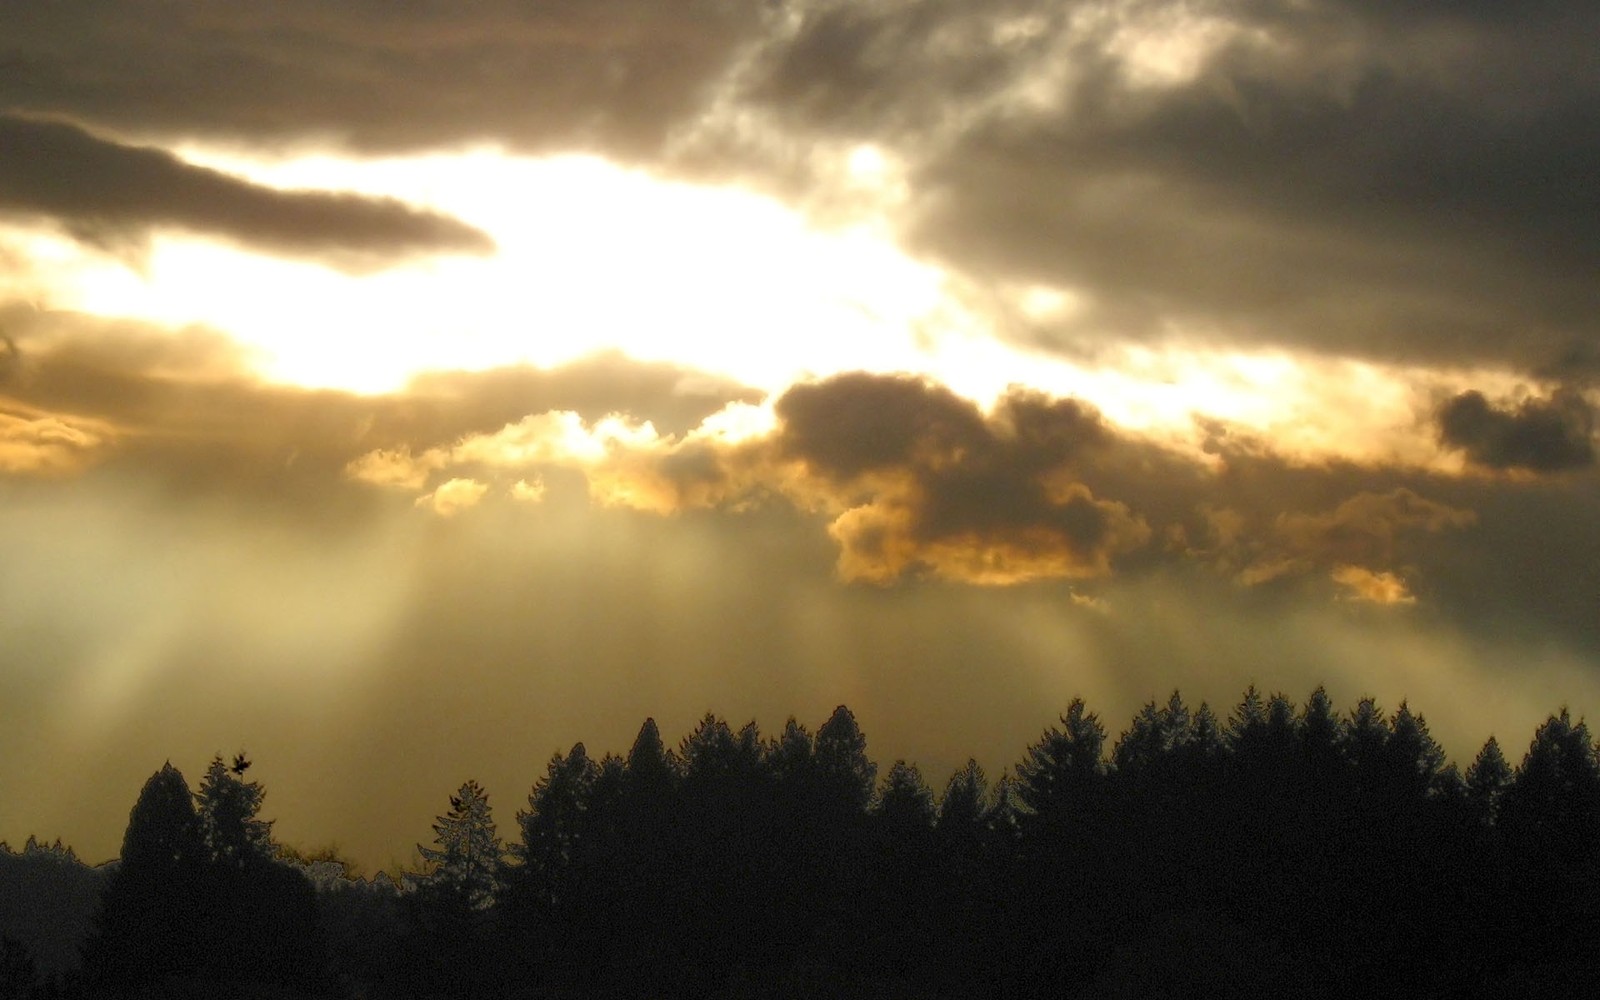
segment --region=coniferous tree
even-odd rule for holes
[[[516,813],[522,841],[511,850],[521,863],[513,874],[513,893],[525,896],[527,903],[549,917],[571,902],[571,894],[575,887],[575,868],[591,792],[598,770],[580,741],[566,754],[556,753],[548,763],[545,776],[536,783],[529,795],[528,808]]]
[[[1053,827],[1068,822],[1074,809],[1083,806],[1105,773],[1102,751],[1105,733],[1096,713],[1088,712],[1082,699],[1074,699],[1061,717],[1061,728],[1052,727],[1028,750],[1026,758],[1018,765],[1015,790],[1028,818],[1024,825]]]
[[[213,758],[195,796],[195,810],[206,852],[204,938],[207,955],[204,978],[210,982],[310,987],[322,984],[327,968],[326,944],[320,922],[314,890],[301,872],[277,860],[277,849],[271,838],[272,821],[259,817],[266,793],[259,782],[244,779],[252,763],[240,752],[227,764],[219,753]]]
[[[1498,827],[1508,866],[1510,899],[1505,910],[1510,924],[1507,929],[1526,961],[1600,961],[1596,932],[1600,925],[1600,760],[1587,728],[1581,720],[1574,722],[1565,707],[1539,727],[1523,760],[1500,800]]]
[[[200,824],[212,862],[222,867],[243,868],[271,859],[276,852],[270,838],[272,822],[258,817],[266,794],[258,782],[245,780],[244,775],[252,763],[240,752],[229,766],[220,754],[214,756],[195,796]]]
[[[167,978],[194,976],[206,962],[204,916],[208,909],[207,852],[191,793],[181,773],[168,762],[145,783],[130,813],[118,866],[105,887],[94,928],[84,948],[85,973],[90,983],[99,988],[130,993]]]
[[[1255,685],[1251,684],[1247,688],[1241,701],[1230,717],[1224,736],[1225,741],[1230,751],[1238,753],[1243,745],[1256,738],[1265,727],[1266,721],[1265,703]]]
[[[506,853],[497,832],[487,794],[475,780],[467,780],[450,799],[450,811],[436,818],[434,847],[417,846],[424,861],[434,867],[424,880],[430,890],[443,894],[468,911],[482,911],[493,905],[499,876]]]
[[[869,954],[875,953],[879,969],[902,982],[925,972],[934,959],[932,931],[939,924],[933,912],[942,874],[939,868],[934,835],[935,811],[931,793],[915,765],[899,759],[890,766],[881,791],[872,807],[873,856],[877,862],[868,868],[864,906],[869,914],[863,922],[870,937],[864,943]]]
[[[403,980],[420,995],[484,995],[502,971],[496,958],[489,911],[494,901],[505,853],[498,836],[487,795],[475,780],[468,780],[449,799],[450,809],[433,824],[434,846],[416,846],[428,870],[407,880],[413,890],[404,897],[407,926],[401,950]]]
[[[767,752],[768,766],[777,782],[791,785],[806,778],[811,772],[814,754],[814,738],[806,728],[792,716],[787,719],[781,735],[774,742]]]
[[[866,740],[850,710],[841,704],[817,731],[815,742],[815,761],[818,772],[831,794],[838,796],[839,803],[848,809],[858,812],[864,811],[872,799],[875,785],[876,767],[866,755]]]
[[[1445,765],[1445,754],[1431,735],[1423,716],[1411,712],[1407,702],[1403,701],[1390,722],[1390,735],[1384,747],[1383,757],[1396,795],[1410,801],[1419,801],[1436,790]]]
[[[1364,696],[1358,702],[1343,730],[1343,753],[1352,770],[1358,792],[1372,802],[1371,793],[1376,792],[1383,782],[1384,749],[1391,735],[1390,725],[1372,696]]]
[[[1001,960],[1031,981],[1011,988],[1057,994],[1088,971],[1086,964],[1100,945],[1095,935],[1116,919],[1105,916],[1103,901],[1117,902],[1111,880],[1106,808],[1106,767],[1102,755],[1105,733],[1096,714],[1088,711],[1082,699],[1074,699],[1061,717],[1061,728],[1049,728],[1016,768],[1015,794],[1022,807],[1017,816],[1019,835],[1013,876],[1021,893],[1011,930],[1015,950]]]
[[[936,813],[931,793],[916,766],[902,759],[894,762],[886,775],[883,789],[873,809],[896,840],[920,836],[933,829]]]
[[[940,799],[936,826],[946,837],[967,839],[980,829],[987,808],[988,784],[983,769],[974,758],[969,758],[965,766],[951,776]]]
[[[1484,744],[1466,773],[1466,783],[1468,799],[1477,820],[1482,826],[1493,826],[1496,821],[1501,799],[1512,778],[1512,771],[1495,737],[1491,735]]]

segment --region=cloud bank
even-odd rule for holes
[[[231,239],[274,252],[323,257],[350,267],[368,267],[425,252],[490,253],[495,245],[486,234],[462,222],[390,200],[327,192],[282,191],[251,184],[217,171],[190,165],[166,151],[108,141],[70,123],[0,114],[0,211],[33,214],[57,220],[79,239],[113,248],[161,226]]]

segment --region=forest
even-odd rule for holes
[[[1408,704],[1389,714],[1368,697],[1341,713],[1320,687],[1301,704],[1250,688],[1225,718],[1173,696],[1146,705],[1115,740],[1080,699],[995,782],[972,760],[935,793],[914,764],[896,760],[880,776],[855,717],[842,705],[814,731],[792,719],[774,736],[709,715],[672,748],[648,719],[627,754],[592,755],[582,743],[554,756],[513,814],[497,823],[486,791],[471,779],[442,799],[419,870],[368,879],[351,876],[337,857],[310,857],[275,842],[247,756],[216,757],[195,788],[169,763],[152,775],[134,801],[118,861],[91,870],[59,842],[0,852],[0,998],[248,997],[275,1000],[459,997],[953,998],[1136,997],[1495,997],[1578,988],[1600,970],[1600,752],[1585,725],[1562,709],[1539,727],[1515,768],[1492,737],[1464,770],[1451,763]]]

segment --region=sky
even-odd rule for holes
[[[562,0],[279,2],[57,0],[0,14],[0,839],[62,838],[91,860],[114,856],[139,785],[168,758],[196,780],[213,753],[250,752],[281,842],[339,849],[373,869],[403,862],[469,776],[489,789],[503,833],[556,750],[625,751],[646,715],[674,741],[708,711],[776,734],[790,715],[813,728],[847,703],[880,764],[912,759],[937,789],[971,755],[997,777],[1080,695],[1117,735],[1141,704],[1177,691],[1226,715],[1249,683],[1300,701],[1322,683],[1338,705],[1410,703],[1462,767],[1492,733],[1515,759],[1549,712],[1600,713],[1600,383],[1600,7],[1584,0],[1100,0]]]

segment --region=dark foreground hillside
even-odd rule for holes
[[[1179,699],[1146,706],[1113,743],[1094,714],[1078,701],[995,783],[972,761],[934,793],[914,766],[897,760],[881,776],[851,713],[842,706],[814,732],[792,720],[774,737],[709,716],[672,750],[648,719],[626,756],[593,757],[581,743],[553,756],[502,840],[485,791],[471,780],[449,797],[420,872],[368,880],[349,878],[336,860],[300,858],[274,844],[247,758],[216,759],[196,790],[168,765],[147,781],[131,813],[120,862],[107,877],[57,857],[60,895],[8,896],[0,998],[21,997],[854,997],[1494,997],[1583,988],[1600,969],[1600,758],[1585,726],[1561,711],[1541,726],[1514,768],[1491,739],[1463,772],[1445,760],[1422,718],[1404,705],[1389,715],[1368,699],[1339,714],[1319,688],[1302,706],[1249,691],[1224,721]],[[4,853],[0,873],[12,886],[22,858]],[[29,922],[28,907],[81,916]],[[81,946],[81,966],[60,962],[65,946]]]

